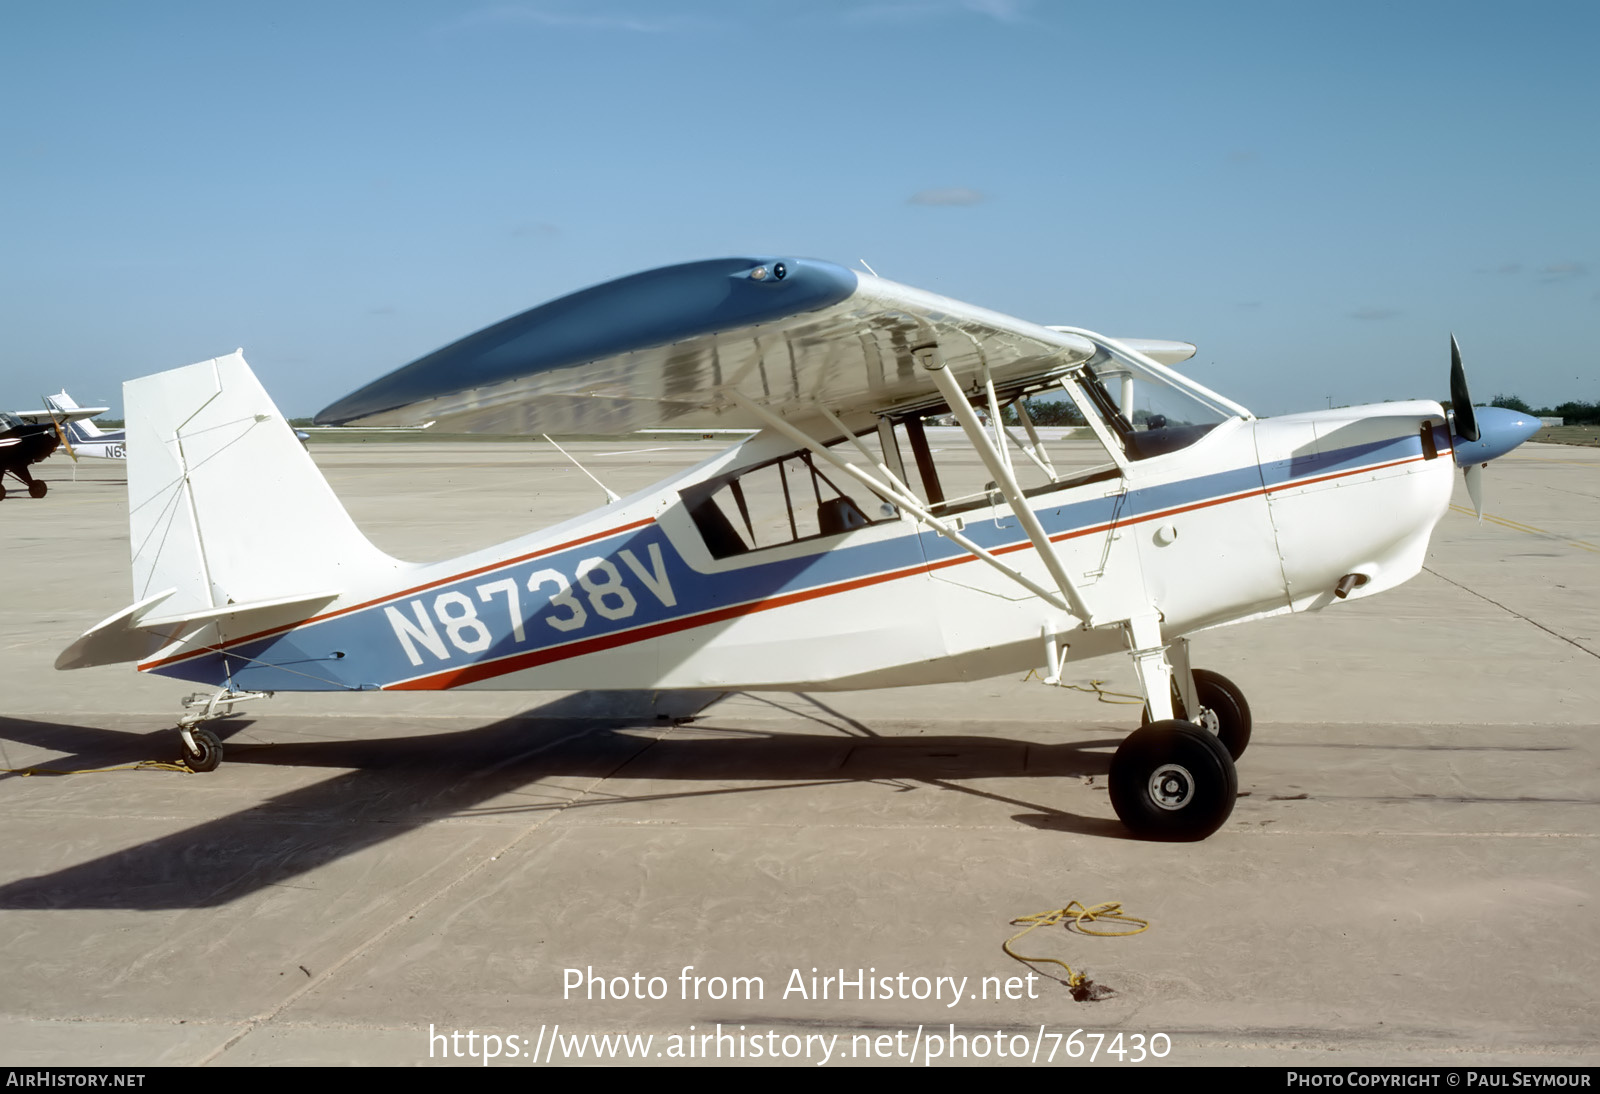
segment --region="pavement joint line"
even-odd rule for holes
[[[439,900],[484,870],[523,841],[558,817],[564,808],[536,814],[532,822],[514,835],[492,854],[484,857],[422,899],[409,910],[398,914],[390,923],[358,942],[345,954],[267,1011],[241,1023],[237,1032],[194,1063],[206,1067],[256,1030],[269,1024],[312,991],[331,980],[336,974]],[[587,732],[581,730],[554,741],[544,742],[483,770],[480,776],[564,743]],[[642,748],[620,759],[611,770],[598,776],[573,799],[573,804],[611,777],[640,753],[648,750],[657,740],[641,738]]]
[[[1368,831],[1254,827],[1236,831],[1222,830],[1233,835],[1290,836],[1322,838],[1331,836],[1406,839],[1572,839],[1588,840],[1600,839],[1600,834],[1573,832],[1444,832],[1434,830],[1400,830],[1376,829]]]
[[[1594,553],[1600,553],[1600,546],[1562,535],[1541,528],[1485,513],[1482,519],[1497,525],[1531,534],[1550,537]],[[1462,515],[1475,516],[1475,511],[1466,507],[1452,504],[1449,509]]]
[[[1424,566],[1424,571],[1481,599],[1549,634],[1573,646],[1595,658],[1600,659],[1600,653],[1590,649],[1575,640],[1564,635],[1499,602],[1472,588],[1445,576],[1430,567]]]

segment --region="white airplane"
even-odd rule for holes
[[[380,379],[322,411],[319,423],[400,426],[435,419],[447,430],[620,433],[646,428],[760,430],[702,464],[584,516],[445,563],[414,564],[383,555],[357,529],[238,353],[127,383],[124,390],[132,444],[129,477],[135,604],[89,630],[57,659],[60,669],[134,660],[142,670],[207,686],[178,724],[192,768],[214,769],[223,749],[204,722],[275,690],[598,689],[818,690],[900,686],[1006,674],[1120,652],[1133,658],[1148,716],[1117,750],[1110,772],[1112,804],[1133,833],[1151,838],[1203,839],[1228,819],[1252,722],[1247,699],[1224,676],[1190,667],[1189,636],[1211,628],[1368,597],[1415,576],[1462,466],[1477,496],[1477,468],[1528,438],[1538,423],[1515,412],[1470,406],[1458,356],[1452,366],[1453,417],[1432,401],[1398,402],[1262,419],[1166,367],[1193,354],[1187,343],[1118,340],[1077,328],[1039,326],[817,260],[732,258],[667,267],[597,286],[505,320]],[[1042,442],[1022,399],[1043,392],[1070,399],[1088,427],[1081,442]],[[923,420],[953,412],[962,444],[930,447]]]
[[[63,420],[63,429],[74,459],[84,457],[121,460],[126,459],[125,430],[104,431],[98,428],[89,418],[106,412],[107,408],[80,408],[64,390],[57,394],[46,397],[46,402]]]
[[[29,465],[45,461],[59,448],[64,448],[75,463],[79,455],[74,451],[75,423],[105,412],[108,408],[59,408],[47,397],[45,410],[26,410],[0,413],[0,500],[8,496],[3,477],[9,474],[22,483],[32,499],[44,498],[49,490],[47,480],[33,478]]]

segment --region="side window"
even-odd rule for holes
[[[714,558],[724,558],[751,551],[844,533],[872,524],[899,518],[897,510],[849,475],[816,459],[810,452],[800,452],[774,462],[741,471],[734,476],[702,484],[683,493],[685,504]],[[835,447],[846,458],[860,454]]]
[[[1027,401],[1015,391],[999,402],[1000,424],[997,430],[987,407],[976,408],[997,451],[1001,451],[1023,493],[1030,496],[1075,485],[1118,477],[1117,467],[1071,401],[1061,397]],[[958,513],[985,506],[1002,504],[1002,495],[977,450],[946,407],[941,405],[897,419],[893,433],[900,451],[905,453],[906,482],[935,516]]]

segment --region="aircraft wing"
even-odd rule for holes
[[[978,379],[986,362],[997,385],[1010,387],[1059,373],[1096,353],[1090,340],[817,260],[765,257],[710,260],[652,270],[583,290],[495,324],[389,374],[322,410],[318,425],[406,426],[435,418],[443,431],[616,434],[648,429],[756,429],[763,425],[728,396],[732,390],[778,414],[809,414],[818,401],[835,411],[890,408],[938,398],[938,387],[913,358],[912,348],[938,341],[947,364],[965,385]]]
[[[32,425],[50,424],[53,420],[64,425],[72,422],[91,418],[108,412],[110,407],[92,407],[50,411],[45,409],[7,412],[12,416]]]

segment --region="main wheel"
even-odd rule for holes
[[[1110,798],[1119,818],[1135,834],[1145,838],[1181,841],[1203,840],[1223,825],[1231,814],[1237,795],[1237,775],[1230,755],[1217,736],[1187,721],[1171,720],[1145,725],[1128,737],[1118,749],[1111,764],[1109,784]]]
[[[28,492],[31,497],[37,499],[42,498],[46,495],[48,488],[47,483],[42,480],[34,479],[28,483]]]
[[[1186,712],[1175,680],[1173,686],[1173,707],[1175,715],[1207,729],[1220,739],[1233,759],[1238,761],[1250,741],[1253,721],[1249,706],[1239,687],[1223,675],[1204,669],[1194,669],[1193,673],[1200,711],[1192,718]],[[1149,711],[1146,707],[1140,724],[1149,725]]]
[[[217,768],[222,760],[223,747],[219,738],[210,729],[198,728],[190,732],[199,751],[191,751],[186,740],[184,744],[184,762],[195,772],[208,772]]]

